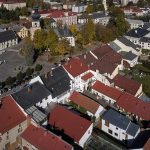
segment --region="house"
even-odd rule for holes
[[[48,89],[51,94],[51,101],[59,103],[65,103],[66,99],[70,96],[70,91],[72,91],[73,87],[73,83],[71,79],[65,70],[62,66],[58,66],[60,67],[57,67],[49,72],[42,75],[32,79],[30,82],[30,84],[34,83],[38,81],[44,86]]]
[[[135,28],[137,29],[132,29],[126,33],[125,34],[124,36],[128,39],[135,44],[140,45],[140,39],[143,37],[149,37],[149,33],[150,31],[149,31],[145,29],[139,28]]]
[[[119,97],[117,101],[117,105],[120,110],[120,111],[125,112],[126,112],[126,114],[132,118],[135,118],[137,120],[142,120],[149,121],[150,119],[150,114],[149,116],[150,110],[150,104],[149,102],[145,102],[136,97],[135,97],[132,95],[128,93],[124,92],[123,92],[121,96]]]
[[[63,66],[66,71],[70,77],[73,81],[74,83],[72,89],[79,91],[83,91],[84,89],[84,84],[82,84],[82,80],[81,77],[85,75],[89,72],[89,69],[87,65],[85,65],[81,59],[77,57],[73,58],[72,58],[66,62]]]
[[[26,27],[19,25],[15,25],[10,28],[17,34],[20,39],[22,39],[29,36],[29,31]]]
[[[139,39],[139,43],[141,47],[141,48],[150,50],[150,37],[141,37],[140,41]]]
[[[12,95],[17,103],[25,110],[35,105],[42,108],[46,108],[47,106],[51,101],[52,100],[51,93],[46,87],[39,82],[35,82],[35,83],[28,85],[30,86],[25,87],[19,91],[13,94]]]
[[[130,25],[130,29],[135,29],[141,27],[142,27],[144,26],[144,22],[141,20],[130,19],[126,19],[126,20],[129,24]]]
[[[139,97],[143,92],[142,91],[142,84],[132,79],[130,79],[125,76],[119,74],[117,75],[116,75],[112,81],[113,85],[114,83],[115,88],[118,88],[123,90],[126,91],[126,92],[131,94],[135,96],[135,97]]]
[[[46,17],[48,18],[52,18],[59,24],[64,25],[62,26],[66,25],[69,26],[67,25],[77,24],[77,17],[76,13],[68,11],[64,12],[59,10],[55,10],[57,11],[54,11]]]
[[[29,123],[29,120],[27,116],[20,107],[19,107],[11,96],[7,96],[0,99],[0,121],[1,119],[0,128],[0,149],[8,149],[13,148],[13,149],[17,148],[19,143],[19,139],[18,138],[21,133],[26,129]]]
[[[123,8],[123,13],[124,11],[125,16],[143,16],[144,15],[143,11],[139,8],[135,6],[128,6],[130,7],[126,6],[128,7]],[[127,0],[122,0],[125,1],[129,1]]]
[[[82,94],[75,91],[74,91],[68,99],[68,102],[71,102],[76,105],[85,109],[87,114],[92,117],[96,117],[94,118],[98,119],[100,115],[101,115],[104,110],[104,108],[99,104],[90,98]]]
[[[2,7],[2,6],[9,10],[15,10],[17,8],[21,8],[26,7],[26,2],[23,0],[1,0],[0,3],[0,7]]]
[[[82,24],[87,23],[89,18],[92,19],[93,23],[96,24],[98,23],[106,26],[108,23],[110,19],[110,16],[109,16],[103,12],[94,12],[94,13],[86,15],[87,14],[84,14],[78,17],[78,23]]]
[[[87,5],[83,4],[76,4],[72,6],[72,12],[78,13],[82,13],[86,11]]]
[[[102,114],[101,125],[101,130],[105,132],[111,136],[125,143],[127,143],[128,146],[130,144],[133,143],[134,139],[136,138],[140,131],[140,126],[135,124],[136,123],[131,122],[130,119],[116,111],[112,109],[108,109],[110,110],[106,111]]]
[[[92,87],[91,86],[92,90],[92,94],[93,93],[105,100],[107,103],[111,104],[115,104],[118,99],[122,94],[123,93],[119,90],[112,87],[108,86],[104,84],[99,81],[96,81]]]
[[[18,38],[15,32],[11,30],[6,30],[8,31],[0,32],[0,50],[3,50],[4,49],[18,44]]]
[[[123,51],[120,52],[120,53],[122,56],[124,61],[125,61],[131,66],[129,67],[133,67],[138,64],[138,60],[139,56],[133,53],[132,52],[132,51],[127,52]]]
[[[59,40],[65,39],[69,42],[70,46],[74,47],[75,45],[75,37],[74,39],[72,32],[66,27],[68,26],[63,26],[65,27],[59,28],[56,29],[55,27],[54,31],[57,35],[59,38]]]
[[[24,150],[34,150],[32,149],[41,150],[69,150],[73,150],[73,147],[69,144],[63,140],[62,141],[61,137],[57,136],[51,132],[35,124],[31,124],[21,135],[21,139],[22,147]]]
[[[84,147],[85,142],[88,140],[92,132],[93,127],[93,123],[92,123],[89,121],[68,110],[61,106],[56,106],[51,112],[49,116],[49,124],[55,129],[63,131],[64,134],[69,136],[70,138],[74,140],[74,142],[78,144],[82,147]]]

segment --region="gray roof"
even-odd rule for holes
[[[127,134],[134,136],[138,133],[137,132],[139,129],[140,128],[139,125],[133,124],[135,123],[130,122],[130,123],[126,131]]]
[[[150,28],[150,23],[148,22],[144,22],[143,29],[147,29]]]
[[[11,27],[12,30],[16,32],[18,32],[24,27],[20,25],[15,25]]]
[[[143,37],[138,41],[146,43],[150,43],[150,38],[148,37]]]
[[[131,41],[124,37],[120,37],[119,39],[118,37],[118,40],[127,46],[132,47],[134,49],[136,49],[140,47],[141,46],[138,46],[131,42]]]
[[[137,125],[131,122],[130,119],[116,111],[112,109],[109,109],[109,110],[103,113],[102,118],[104,120],[110,121],[108,122],[112,124],[115,126],[124,130],[126,130],[127,133],[133,136],[136,134],[140,127]]]
[[[45,76],[46,75],[42,75],[41,78],[46,87],[47,87],[52,94],[53,99],[54,98],[60,95],[69,90],[70,90],[71,86],[70,88],[70,80],[71,80],[67,73],[62,66],[60,66],[51,71],[51,73]]]
[[[46,98],[50,95],[51,95],[50,91],[43,85],[39,82],[36,82],[32,84],[28,87],[25,87],[19,91],[13,94],[12,95],[17,103],[24,109],[26,110],[27,109],[30,107],[31,107],[39,102],[40,102],[45,98]]]
[[[115,42],[110,42],[109,45],[113,50],[118,51],[121,49]]]
[[[109,110],[105,112],[102,116],[103,119],[108,121],[112,124],[124,130],[126,130],[126,127],[127,129],[129,122],[130,124],[130,120],[126,117],[118,112],[112,109],[109,109]]]
[[[138,57],[138,56],[130,51],[128,52],[123,51],[119,53],[123,56],[124,59],[129,60],[131,61],[137,57]]]
[[[149,31],[145,29],[139,28],[135,28],[137,29],[133,29],[131,30],[126,33],[125,32],[125,36],[135,37],[136,38],[140,38],[144,36],[150,32],[150,31]]]
[[[10,40],[17,39],[17,36],[14,31],[10,30],[6,30],[8,31],[0,32],[0,43],[5,42]]]
[[[54,31],[57,35],[59,37],[69,37],[73,36],[70,30],[65,26],[64,28],[56,29],[54,29]]]

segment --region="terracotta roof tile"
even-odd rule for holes
[[[85,75],[80,78],[85,81],[86,81],[94,76],[94,75],[90,72]]]

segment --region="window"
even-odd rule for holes
[[[116,136],[118,137],[118,134],[116,132],[115,135]]]
[[[113,133],[112,130],[108,129],[108,133],[112,134]]]
[[[109,123],[106,119],[105,122],[105,126],[109,127]]]
[[[117,130],[118,130],[117,126],[116,129]]]

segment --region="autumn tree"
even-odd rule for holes
[[[37,30],[35,31],[33,39],[34,47],[37,51],[39,54],[43,52],[43,51],[46,47],[45,48],[45,43],[47,36],[47,34],[45,30],[43,29],[39,30]]]
[[[86,13],[88,13],[88,14],[93,12],[94,8],[93,5],[88,5],[86,9]]]
[[[71,32],[73,35],[74,36],[76,36],[78,32],[78,29],[76,25],[74,24],[72,25],[70,25],[69,28]]]

